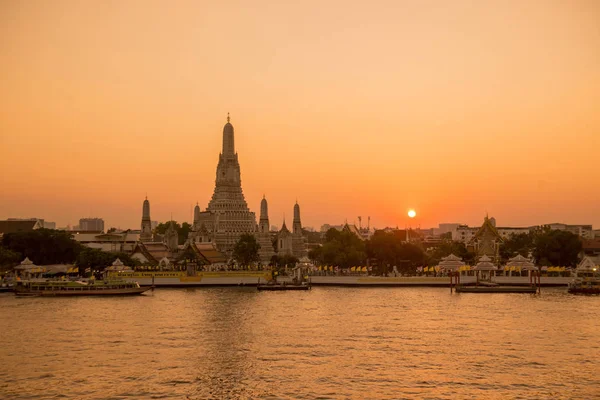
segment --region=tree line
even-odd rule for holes
[[[407,242],[396,232],[377,231],[369,240],[363,241],[350,231],[339,231],[333,228],[325,233],[325,240],[321,247],[314,248],[309,253],[309,258],[315,263],[321,265],[332,265],[344,268],[369,264],[383,270],[390,266],[396,266],[400,272],[414,272],[417,266],[438,265],[442,258],[452,254],[459,256],[467,265],[476,263],[475,254],[469,251],[464,243],[446,239],[439,245],[426,249],[421,242]],[[500,255],[502,264],[518,254],[527,257],[531,255],[535,263],[539,265],[575,267],[579,261],[579,256],[582,249],[581,239],[576,235],[570,232],[546,228],[525,234],[513,235],[505,239],[500,248]]]
[[[6,270],[15,266],[27,257],[36,265],[67,264],[72,264],[82,267],[100,271],[109,266],[118,258],[126,265],[133,266],[138,265],[138,261],[131,258],[129,254],[120,252],[107,252],[87,247],[74,240],[71,232],[47,229],[40,229],[29,232],[20,232],[4,234],[0,243],[0,267]]]

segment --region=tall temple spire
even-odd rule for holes
[[[219,155],[216,171],[214,192],[205,211],[199,213],[199,227],[203,224],[211,234],[211,239],[219,251],[227,253],[231,252],[240,235],[247,233],[254,234],[257,230],[257,223],[255,214],[250,211],[243,194],[241,183],[241,173],[238,155],[235,151],[234,138],[234,129],[230,121],[230,114],[223,129],[223,136],[222,151]]]
[[[194,211],[193,224],[195,225],[199,223],[200,221],[200,208],[198,202],[197,203],[194,209]]]
[[[269,227],[268,206],[267,201],[264,195],[263,194],[263,198],[261,201],[260,213],[259,228],[259,232],[262,233],[268,233],[269,231]]]
[[[222,154],[226,159],[235,155],[234,136],[234,129],[230,121],[229,112],[227,118],[227,122],[223,129],[223,133]]]
[[[300,208],[298,203],[296,200],[296,204],[294,206],[294,210],[293,227],[292,232],[295,234],[301,234],[302,232],[302,228],[300,216]]]
[[[152,241],[152,230],[150,214],[150,205],[146,195],[146,198],[143,203],[143,213],[141,223],[141,231],[140,240],[144,242]]]

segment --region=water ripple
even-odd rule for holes
[[[363,398],[427,399],[481,398],[492,399],[589,399],[597,397],[600,384],[600,346],[597,341],[600,299],[566,295],[563,289],[546,289],[541,296],[449,294],[447,290],[422,288],[382,289],[320,288],[304,293],[259,293],[249,288],[217,288],[202,290],[156,290],[153,295],[130,298],[26,299],[0,295],[3,345],[0,349],[0,398],[7,399],[224,399],[330,399]]]

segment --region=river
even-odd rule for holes
[[[355,399],[453,399],[457,398],[488,399],[583,399],[600,398],[600,297],[569,296],[564,288],[543,289],[541,295],[503,294],[450,294],[447,288],[315,288],[306,292],[261,292],[248,288],[208,288],[200,289],[162,289],[138,297],[76,298],[18,298],[11,294],[0,294],[0,399],[129,399],[133,398],[214,399],[246,398]]]

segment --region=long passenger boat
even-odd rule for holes
[[[150,287],[141,287],[137,282],[129,282],[122,280],[117,280],[75,281],[47,280],[31,280],[27,281],[17,281],[14,287],[15,296],[50,296],[54,297],[59,296],[99,296],[122,295],[136,295],[141,294],[150,289]]]

